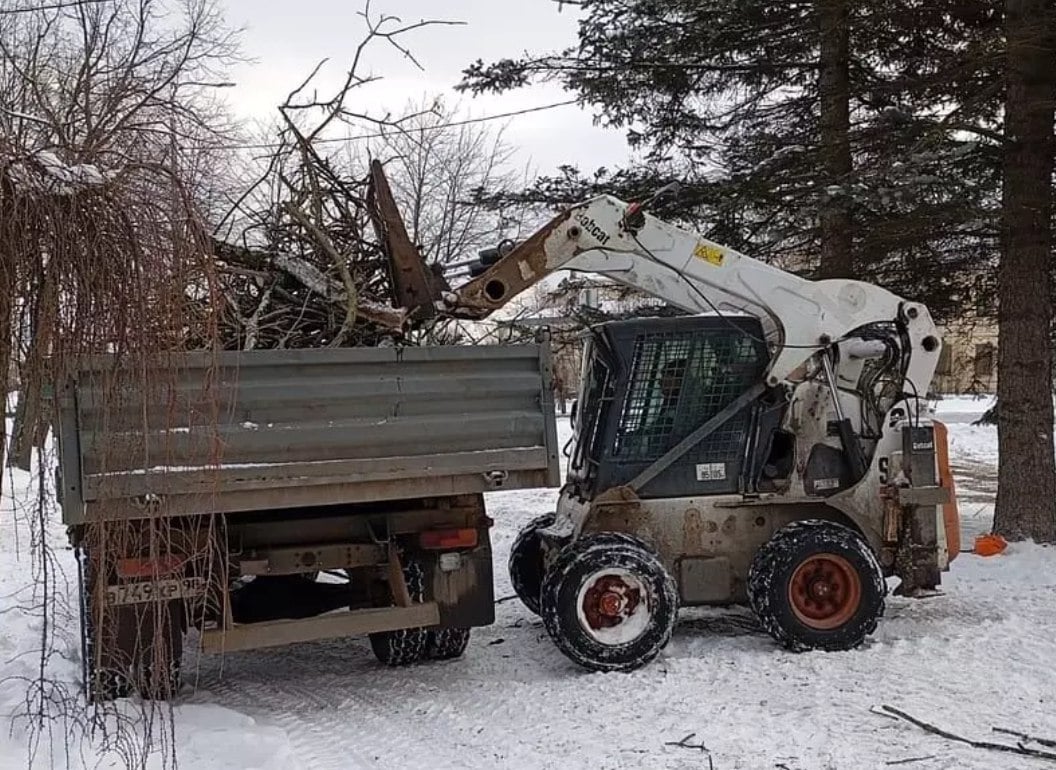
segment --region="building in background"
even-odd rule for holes
[[[943,348],[932,386],[932,392],[946,394],[995,394],[997,384],[997,352],[998,330],[996,322],[985,318],[967,318],[940,326],[943,340]]]

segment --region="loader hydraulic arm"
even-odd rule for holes
[[[566,210],[469,283],[443,296],[448,313],[461,318],[482,318],[500,308],[525,289],[557,270],[566,269],[600,274],[693,313],[749,314],[761,320],[772,358],[766,377],[767,385],[798,381],[804,363],[819,351],[839,343],[854,342],[855,331],[874,323],[895,323],[905,336],[910,357],[905,374],[909,387],[922,397],[926,392],[938,360],[941,345],[926,306],[904,300],[877,286],[853,280],[811,281],[739,253],[649,215],[636,206],[609,196],[600,196]]]

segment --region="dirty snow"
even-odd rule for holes
[[[173,713],[175,746],[181,767],[193,770],[356,770],[360,768],[707,768],[719,770],[774,768],[801,770],[880,768],[911,758],[914,770],[1053,767],[1053,763],[960,746],[870,710],[885,703],[969,737],[994,741],[994,725],[1056,739],[1056,549],[1014,544],[1006,555],[988,560],[962,553],[944,582],[944,596],[914,601],[890,596],[886,618],[865,648],[849,653],[791,654],[778,649],[743,610],[685,610],[670,647],[647,668],[630,674],[586,673],[564,658],[550,642],[540,622],[514,600],[503,565],[519,526],[553,506],[554,490],[489,494],[489,511],[495,520],[497,618],[494,626],[477,631],[464,659],[397,670],[382,669],[362,640],[342,640],[190,660],[186,692]],[[34,615],[26,529],[12,526],[12,498],[6,497],[0,521],[0,711],[8,721],[23,708],[24,683],[11,678],[34,676],[41,619]],[[966,536],[988,529],[995,483],[996,431],[968,425],[987,405],[952,399],[937,409],[950,428]],[[49,662],[49,676],[72,685],[77,676],[76,627],[67,621],[57,632],[58,655]],[[26,723],[12,720],[10,730],[0,729],[0,769],[27,767]],[[115,755],[103,756],[96,742],[71,740],[70,767],[124,767]],[[60,596],[72,588],[76,572],[69,551],[57,552]],[[5,489],[27,494],[29,477],[14,470],[5,479]],[[66,742],[59,724],[51,741],[57,766],[64,766]],[[49,767],[46,738],[38,755],[38,766]],[[567,418],[558,418],[563,439],[568,436]],[[54,542],[61,543],[61,528],[51,527]]]

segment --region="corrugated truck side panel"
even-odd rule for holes
[[[549,346],[543,345],[278,351],[180,355],[161,358],[147,375],[122,369],[113,357],[90,358],[60,392],[58,420],[65,520],[69,525],[99,519],[228,512],[474,493],[488,490],[550,486],[558,483],[558,451],[552,399]]]

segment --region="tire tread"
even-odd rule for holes
[[[876,629],[885,609],[886,584],[879,564],[872,550],[859,533],[845,525],[821,519],[808,519],[791,523],[782,528],[756,552],[749,571],[747,589],[749,604],[763,628],[777,641],[788,649],[799,652],[814,649],[833,651],[851,649],[858,646]],[[858,570],[863,582],[863,602],[871,600],[874,606],[864,617],[853,619],[849,627],[822,632],[792,627],[782,617],[787,595],[786,589],[774,590],[775,575],[791,574],[803,547],[814,548],[813,553],[818,553],[817,546],[831,546],[838,555],[857,557],[857,561],[866,566],[865,572]]]

